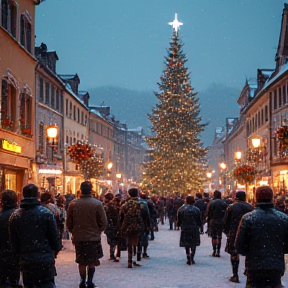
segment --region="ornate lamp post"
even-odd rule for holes
[[[53,124],[46,127],[46,135],[47,141],[49,146],[51,146],[52,152],[52,164],[54,164],[54,156],[55,146],[57,146],[58,138],[58,128],[57,124]]]
[[[225,194],[226,188],[226,172],[225,172],[227,168],[227,164],[223,162],[222,161],[219,165],[220,169],[220,175],[224,176],[222,177],[223,179],[223,186],[224,192]]]

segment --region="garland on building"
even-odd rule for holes
[[[281,126],[277,129],[276,134],[277,138],[281,141],[286,142],[288,142],[288,126],[284,125],[282,126]]]
[[[77,164],[80,170],[83,174],[85,180],[88,180],[92,178],[96,178],[102,175],[103,173],[103,159],[102,155],[97,149],[87,142],[77,141],[77,143],[70,145],[67,149],[67,154],[70,158],[73,163]]]
[[[249,165],[244,164],[244,165],[238,167],[234,170],[233,175],[235,180],[237,180],[237,182],[241,184],[250,183],[254,181],[256,176],[256,172],[255,168]]]

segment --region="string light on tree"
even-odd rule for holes
[[[200,134],[206,125],[201,123],[200,109],[199,100],[190,82],[189,74],[185,65],[186,57],[182,51],[183,44],[179,43],[178,30],[182,23],[177,20],[177,14],[175,14],[175,21],[168,23],[173,26],[173,32],[168,54],[165,58],[166,68],[158,84],[160,92],[156,92],[155,95],[159,101],[153,109],[149,117],[152,124],[153,136],[146,137],[147,143],[151,150],[151,161],[144,165],[143,181],[142,183],[155,193],[163,193],[164,190],[170,193],[177,191],[184,193],[192,189],[196,191],[200,189],[205,181],[205,170],[203,165],[207,149],[202,147],[202,143],[200,139]]]

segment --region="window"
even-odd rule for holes
[[[51,89],[51,108],[55,109],[55,88],[52,84]]]
[[[69,112],[69,108],[68,110],[69,106],[69,102],[67,98],[65,102],[66,102],[66,106],[65,104],[66,108],[66,116],[68,116]],[[68,143],[68,142],[67,141],[67,143]]]
[[[286,104],[286,100],[287,102],[286,97],[287,93],[286,88],[287,90],[286,85],[284,85],[283,88],[283,96],[282,94],[283,100],[283,105]]]
[[[60,110],[60,114],[61,112],[63,115],[64,110],[63,103],[64,105],[63,99],[63,95],[62,91],[58,91],[60,92],[59,95],[59,104],[60,108],[59,106]],[[68,108],[68,105],[67,106]]]
[[[261,125],[261,121],[260,114],[260,110],[258,113],[258,129]]]
[[[264,112],[262,108],[261,110],[261,125],[265,124],[264,123]]]
[[[15,39],[16,37],[16,33],[17,13],[17,8],[15,2],[10,0],[2,0],[1,7],[1,19],[2,19],[1,23],[2,27],[8,31]]]
[[[32,116],[31,118],[32,112],[32,99],[31,95],[26,94],[26,92],[22,92],[20,96],[20,117],[21,133],[25,135],[25,136],[29,136],[32,137]]]
[[[50,103],[50,86],[48,82],[46,82],[45,85],[45,104],[49,105]]]
[[[279,87],[278,92],[278,104],[280,108],[282,105],[282,92],[281,94],[282,90],[281,87]]]
[[[44,153],[45,140],[44,129],[44,124],[42,121],[39,125],[39,150],[41,151],[39,151],[41,154]]]
[[[31,53],[32,47],[32,30],[31,21],[30,17],[28,13],[21,15],[20,26],[20,41],[21,45],[27,49],[27,51]]]
[[[59,94],[59,90],[60,89],[56,88],[56,107],[55,108],[58,112],[59,110],[59,100],[60,102]]]
[[[39,83],[39,102],[43,103],[44,101],[44,93],[43,80],[44,79],[40,78]]]
[[[84,112],[82,110],[81,115],[81,123],[84,124]]]
[[[268,122],[268,107],[266,104],[265,109],[265,122]]]
[[[80,110],[78,107],[77,114],[77,122],[80,123]]]
[[[277,90],[275,90],[274,93],[274,110],[277,109]]]
[[[76,120],[76,107],[74,104],[73,109],[73,120]]]
[[[72,116],[72,106],[73,108],[72,102],[70,102],[69,113],[69,117],[71,120]]]
[[[16,107],[17,103],[16,98],[16,88],[6,79],[2,79],[2,83],[1,112],[1,122],[2,128],[3,128],[7,130],[14,131],[15,129],[15,125],[17,121],[16,116]]]

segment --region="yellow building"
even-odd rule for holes
[[[34,139],[34,117],[35,113],[34,109],[35,91],[35,69],[37,62],[34,56],[35,22],[35,6],[42,1],[30,0],[1,0],[0,27],[0,72],[1,78],[0,93],[1,97],[0,122],[0,190],[7,189],[12,189],[21,194],[22,187],[30,181],[34,181],[33,162],[35,158]]]

